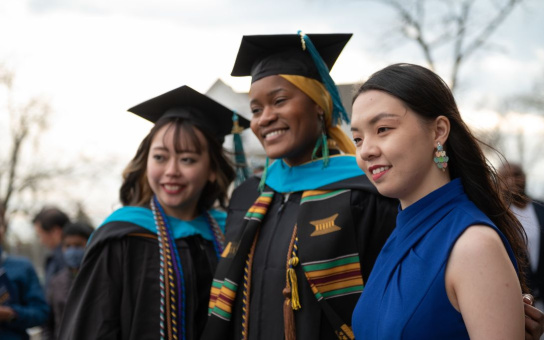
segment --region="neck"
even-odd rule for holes
[[[400,203],[402,209],[405,209],[419,200],[436,190],[447,184],[451,181],[449,170],[443,171],[439,171],[438,175],[436,172],[435,172],[428,176],[426,180],[414,190],[407,194],[405,197],[399,198]]]

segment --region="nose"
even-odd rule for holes
[[[167,162],[166,173],[164,173],[168,176],[179,176],[180,174],[179,165],[177,157],[173,157]]]
[[[262,113],[259,115],[258,120],[258,125],[261,126],[268,126],[269,124],[277,119],[277,115],[274,111],[272,107],[266,105],[263,109]]]
[[[379,156],[379,149],[376,143],[370,138],[366,138],[361,144],[358,149],[358,153],[360,158],[364,161],[370,161],[374,159]]]

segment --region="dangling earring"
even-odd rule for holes
[[[320,147],[322,148],[323,167],[327,167],[329,162],[329,153],[328,142],[326,134],[326,129],[323,114],[319,114],[319,118],[321,122],[322,127],[320,136],[317,139],[316,144],[313,151],[311,159],[314,160],[316,159],[316,154]]]
[[[269,165],[269,157],[266,157],[266,160],[264,168],[262,173],[260,182],[258,188],[259,192],[261,192],[264,190],[266,183],[267,174]]]
[[[443,147],[438,141],[437,146],[437,150],[435,153],[434,161],[439,169],[440,169],[444,172],[448,165],[449,158],[450,157],[446,156],[446,152],[443,149]]]

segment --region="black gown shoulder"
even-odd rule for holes
[[[83,262],[69,295],[59,337],[60,340],[76,339],[80,340],[103,339],[160,339],[160,314],[159,249],[156,234],[129,222],[110,222],[99,228],[93,235],[87,247]],[[217,261],[212,242],[205,240],[199,236],[192,236],[176,240],[184,274],[186,293],[186,313],[187,339],[198,339],[206,321],[210,287]]]

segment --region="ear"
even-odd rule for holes
[[[212,183],[216,182],[217,178],[217,175],[215,171],[211,170],[210,171],[210,175],[209,173],[208,181]]]
[[[433,126],[434,138],[434,140],[435,146],[438,142],[444,146],[449,136],[450,128],[451,128],[449,119],[447,117],[443,116],[438,116],[435,120]]]
[[[321,108],[318,104],[314,102],[315,107],[316,111],[319,116],[323,116],[324,114],[324,112],[323,108]]]

